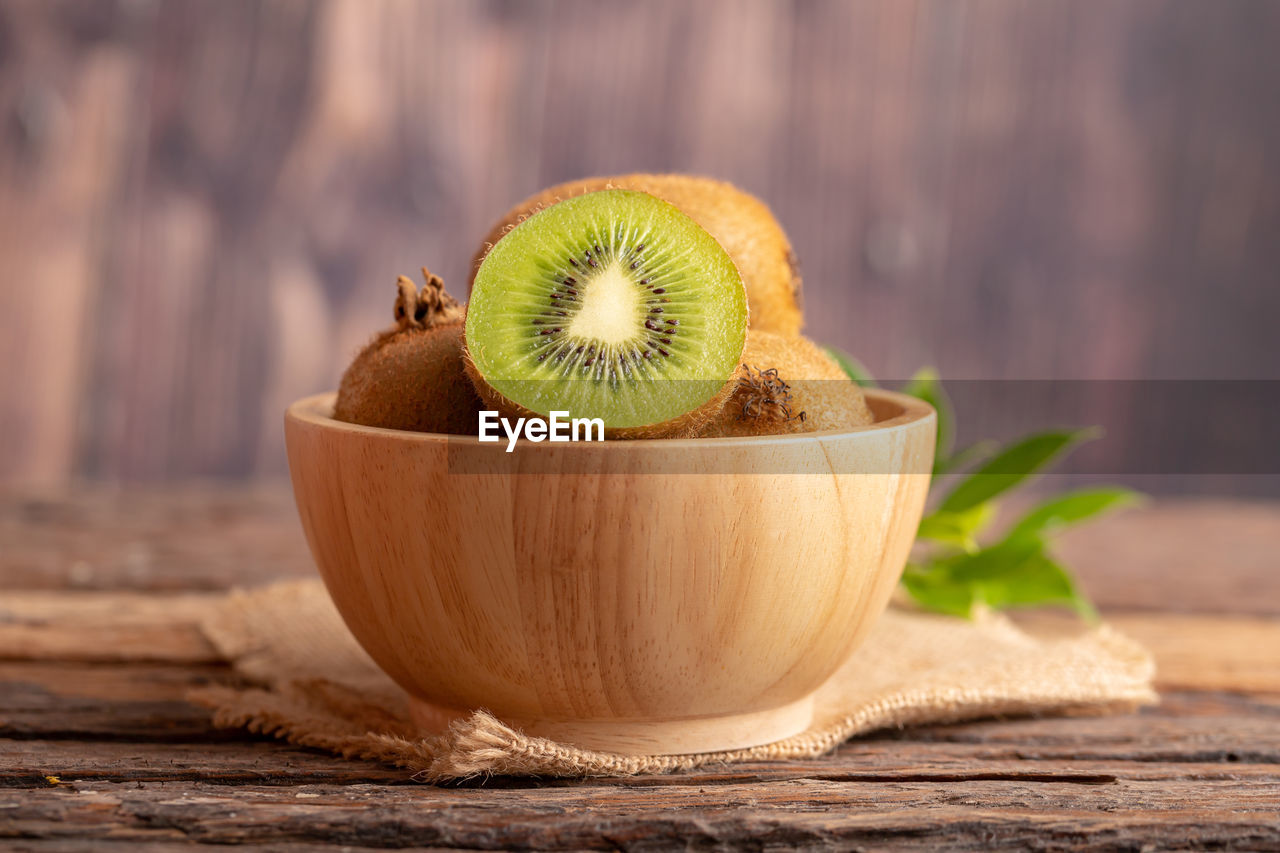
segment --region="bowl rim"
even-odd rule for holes
[[[609,446],[633,448],[713,447],[766,445],[773,446],[824,439],[870,435],[880,436],[886,433],[910,429],[924,422],[937,419],[935,410],[929,403],[904,393],[878,388],[864,388],[864,395],[868,398],[899,405],[903,411],[885,420],[849,429],[775,435],[696,438],[683,438],[568,442],[556,445],[557,452],[571,452],[574,447],[598,449]],[[419,432],[361,425],[336,420],[331,415],[337,391],[328,391],[298,399],[287,407],[284,419],[331,431],[361,434],[414,443],[438,443],[445,442],[481,446],[478,436]],[[520,444],[531,443],[524,439],[520,439]]]

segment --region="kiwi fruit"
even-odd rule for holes
[[[745,342],[748,313],[744,284],[730,256],[708,232],[674,206],[645,192],[606,190],[577,196],[544,208],[518,224],[488,251],[475,276],[465,322],[466,367],[482,400],[505,415],[547,415],[564,410],[573,418],[601,418],[608,438],[693,436],[720,409],[731,392]]]
[[[721,412],[699,433],[700,437],[750,436],[837,430],[871,424],[874,420],[859,386],[818,346],[804,336],[783,336],[751,329],[735,389]]]
[[[463,306],[447,293],[442,280],[424,268],[425,285],[419,292],[407,277],[398,278],[394,326],[378,334],[355,358],[341,378],[334,414],[337,420],[369,426],[434,433],[476,434],[481,403],[463,369]]]
[[[726,182],[704,177],[674,174],[630,174],[617,176],[588,178],[556,185],[530,197],[513,207],[492,227],[473,263],[473,277],[489,245],[496,244],[509,230],[529,215],[559,200],[609,188],[644,191],[672,203],[716,238],[732,258],[744,280],[751,312],[751,328],[791,335],[799,334],[803,323],[802,283],[796,256],[782,227],[764,202]]]

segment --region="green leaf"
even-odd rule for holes
[[[981,583],[974,596],[996,610],[1014,607],[1060,605],[1070,606],[1088,621],[1098,622],[1098,615],[1092,604],[1079,590],[1073,577],[1067,569],[1047,555],[1041,554],[1019,566],[1016,573]]]
[[[940,468],[945,468],[954,446],[954,406],[942,386],[936,369],[927,367],[919,370],[903,387],[902,392],[920,399],[932,405],[937,414],[937,431],[934,472],[938,473]]]
[[[930,541],[955,547],[968,552],[977,550],[978,546],[974,538],[959,521],[959,517],[951,514],[947,514],[940,516],[927,516],[921,520],[917,533],[917,539]]]
[[[943,571],[909,568],[902,578],[903,586],[914,601],[923,608],[934,611],[967,618],[971,615],[974,598],[974,591],[971,584],[953,580]]]
[[[996,514],[996,498],[1035,475],[1082,442],[1101,436],[1099,428],[1053,431],[1030,435],[1002,448],[995,442],[985,441],[954,451],[955,422],[953,406],[935,370],[927,367],[917,372],[901,390],[932,404],[938,415],[938,429],[934,468],[935,488],[938,476],[982,463],[977,470],[961,478],[936,510],[922,519],[916,539],[934,544],[927,562],[908,565],[901,582],[909,595],[922,608],[969,618],[978,603],[995,608],[1035,605],[1070,605],[1087,620],[1098,621],[1096,610],[1078,588],[1070,572],[1045,552],[1045,538],[1060,528],[1139,501],[1142,496],[1122,488],[1085,489],[1048,500],[1026,514],[999,543],[983,548],[977,540]],[[839,350],[826,349],[852,379],[867,387],[876,385],[867,370],[856,360]]]
[[[1048,500],[1024,516],[1010,531],[1009,538],[1050,533],[1061,527],[1081,521],[1115,509],[1140,503],[1143,497],[1139,494],[1124,488],[1112,487],[1077,491]]]
[[[1075,606],[1080,597],[1073,579],[1066,569],[1047,555],[1040,553],[1018,566],[1014,572],[978,584],[979,589],[975,597],[993,608],[999,609],[1017,606],[1037,606],[1057,604]]]
[[[947,566],[949,575],[956,580],[974,582],[1006,577],[1019,571],[1024,564],[1043,556],[1044,542],[1033,535],[1014,539],[1007,539],[971,554],[949,559]]]
[[[998,442],[988,440],[975,443],[950,454],[948,458],[935,462],[933,474],[937,476],[958,471],[980,460],[986,460],[999,450]]]
[[[986,528],[993,519],[997,508],[993,502],[987,502],[961,513],[938,511],[930,514],[922,519],[917,534],[917,538],[953,546],[969,552],[974,552],[978,550],[977,536]]]
[[[1017,485],[1079,443],[1098,437],[1102,433],[1096,427],[1073,431],[1055,431],[1032,435],[1006,448],[960,482],[942,503],[941,511],[962,512],[991,499]]]
[[[870,372],[859,360],[839,349],[832,347],[824,347],[825,352],[830,356],[853,381],[864,387],[877,387],[877,383]]]
[[[910,566],[903,577],[903,585],[913,600],[924,609],[970,618],[974,605],[981,603],[994,609],[1031,606],[1069,606],[1089,621],[1096,622],[1098,617],[1092,605],[1079,590],[1069,571],[1040,550],[1014,562],[1007,561],[1007,553],[994,561],[981,578],[961,578],[955,573],[959,567],[974,565],[968,559],[933,561],[923,566]]]

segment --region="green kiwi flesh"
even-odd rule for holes
[[[603,190],[556,203],[527,218],[502,237],[479,264],[464,326],[468,369],[483,399],[505,408],[545,415],[566,410],[573,417],[601,418],[610,434],[637,437],[688,434],[718,410],[727,398],[745,343],[748,313],[744,284],[730,256],[708,232],[669,203],[639,191]]]

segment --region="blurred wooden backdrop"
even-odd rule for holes
[[[246,0],[2,0],[0,25],[0,481],[56,482],[77,477],[141,480],[282,473],[281,410],[291,398],[333,386],[345,361],[372,331],[390,320],[395,275],[428,264],[463,294],[468,260],[490,221],[527,192],[572,177],[627,170],[694,171],[729,179],[768,200],[790,232],[805,268],[811,336],[847,347],[882,375],[903,376],[927,362],[958,378],[1277,378],[1280,361],[1280,3],[1273,0],[796,0],[490,2]]]

